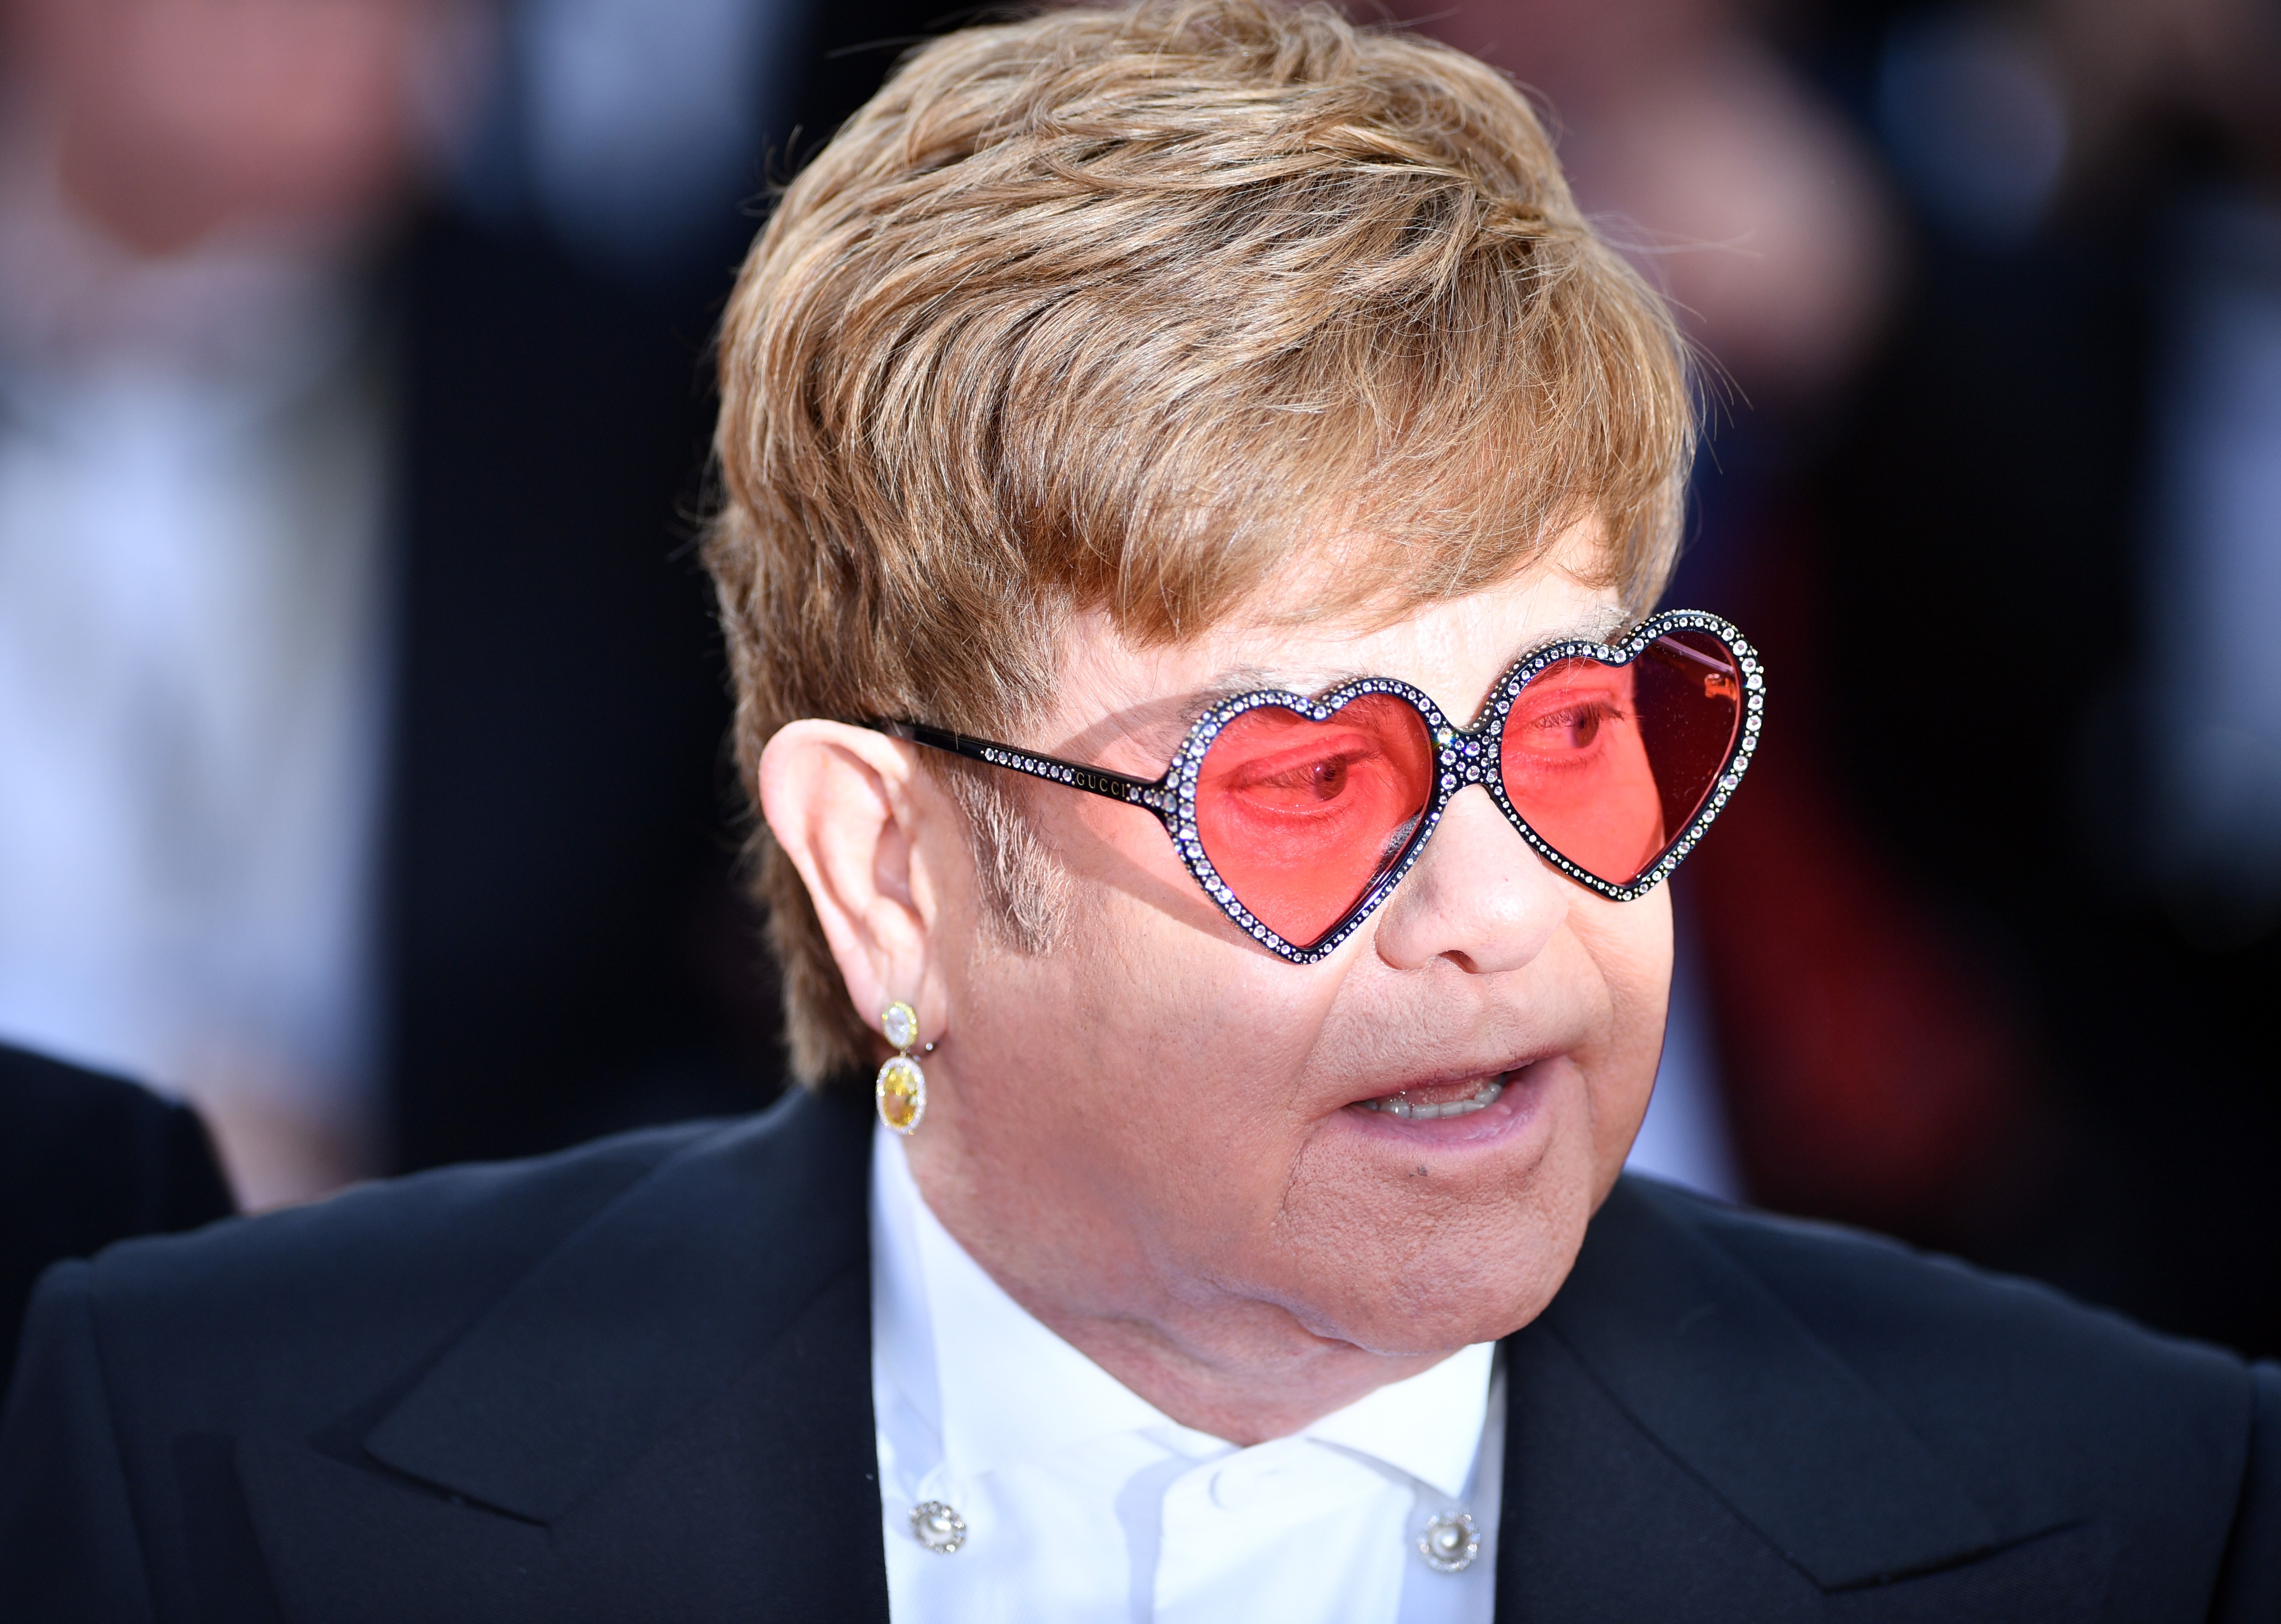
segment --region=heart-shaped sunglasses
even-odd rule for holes
[[[1419,855],[1451,799],[1467,785],[1481,784],[1529,845],[1571,878],[1615,901],[1633,901],[1672,873],[1729,799],[1758,745],[1765,679],[1756,652],[1724,620],[1698,611],[1657,615],[1615,645],[1580,639],[1543,647],[1509,668],[1492,687],[1472,728],[1455,726],[1425,692],[1393,678],[1359,677],[1313,698],[1286,691],[1249,692],[1216,704],[1191,726],[1164,776],[1154,782],[908,721],[868,723],[889,735],[1148,809],[1161,820],[1194,878],[1228,917],[1262,945],[1295,963],[1314,963],[1331,954],[1386,900]]]

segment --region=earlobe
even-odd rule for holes
[[[866,729],[830,722],[803,719],[781,729],[764,748],[757,777],[761,808],[770,831],[800,873],[854,1006],[869,1020],[898,999],[918,1005],[924,1023],[939,1028],[939,1017],[928,1022],[929,889],[916,867],[911,747]]]

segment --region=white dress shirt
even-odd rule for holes
[[[1502,1393],[1493,1393],[1494,1344],[1470,1346],[1426,1373],[1388,1386],[1287,1437],[1246,1449],[1175,1423],[1015,1303],[943,1228],[916,1189],[900,1138],[878,1128],[871,1187],[874,1392],[891,1613],[898,1624],[1034,1620],[1153,1624],[1225,1620],[1334,1620],[1341,1624],[1473,1624],[1492,1619],[1500,1452]],[[1416,1550],[1428,1519],[1464,1509],[1481,1538],[1476,1559],[1458,1573],[1435,1572]],[[929,1501],[948,1505],[965,1524],[964,1543],[947,1555],[923,1544],[911,1526],[914,1508]]]

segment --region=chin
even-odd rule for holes
[[[1468,1210],[1443,1215],[1425,1235],[1404,1234],[1397,1220],[1366,1226],[1378,1232],[1372,1241],[1347,1228],[1356,1243],[1344,1251],[1324,1248],[1305,1260],[1305,1276],[1286,1297],[1309,1331],[1382,1355],[1433,1355],[1503,1337],[1533,1320],[1552,1299],[1580,1249],[1597,1193],[1587,1179],[1576,1178],[1554,1193],[1532,1190],[1470,1205]]]

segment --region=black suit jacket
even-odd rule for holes
[[[0,1392],[7,1383],[27,1304],[39,1274],[58,1259],[90,1255],[116,1241],[142,1234],[189,1229],[232,1214],[236,1209],[200,1117],[186,1104],[167,1101],[133,1083],[0,1044]]]
[[[0,1444],[0,1602],[12,1620],[884,1620],[886,1602],[870,1382],[865,1119],[854,1104],[800,1094],[758,1119],[644,1132],[536,1163],[436,1172],[186,1238],[128,1243],[44,1280]],[[1625,1179],[1595,1220],[1575,1272],[1546,1314],[1512,1338],[1498,1607],[1515,1619],[2271,1620],[2281,1610],[2281,1373],[1867,1237],[1741,1214],[1643,1180]]]

